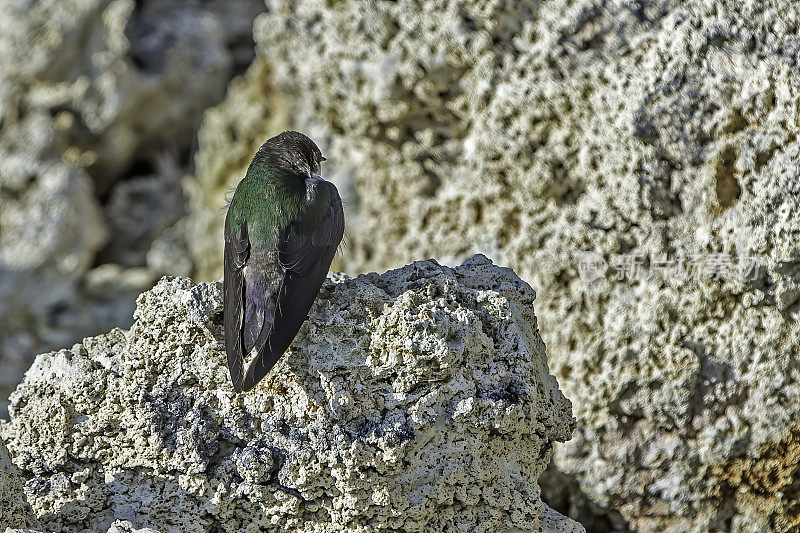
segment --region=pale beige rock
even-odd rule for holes
[[[20,477],[20,472],[12,462],[5,444],[0,438],[0,528],[25,528],[37,526],[36,517],[27,501],[23,487],[23,481]]]
[[[540,500],[537,479],[549,462],[554,442],[568,440],[574,428],[571,407],[549,372],[533,309],[534,291],[509,269],[497,267],[480,255],[453,269],[426,260],[381,275],[370,274],[327,281],[291,349],[254,391],[237,395],[231,387],[221,345],[221,283],[193,284],[188,278],[165,278],[139,297],[133,327],[90,338],[68,350],[40,355],[11,398],[11,421],[1,428],[17,463],[31,480],[26,484],[27,497],[47,531],[130,531],[142,528],[188,531],[383,531],[584,531],[579,524],[551,510]]]
[[[36,353],[68,345],[85,336],[129,323],[134,297],[153,283],[127,291],[131,277],[126,268],[119,268],[120,277],[105,284],[112,289],[100,298],[83,289],[92,282],[87,272],[97,264],[112,263],[131,268],[143,267],[150,243],[181,216],[184,201],[180,184],[196,129],[205,109],[221,100],[230,76],[250,62],[252,19],[265,7],[260,0],[158,2],[126,0],[0,0],[0,253],[0,417],[6,416],[6,399]]]
[[[796,370],[800,332],[797,321],[800,304],[800,159],[797,60],[800,8],[791,2],[718,0],[620,2],[572,1],[376,3],[275,0],[255,27],[261,86],[272,87],[290,126],[312,133],[330,159],[324,170],[349,200],[347,216],[350,239],[340,266],[350,272],[393,267],[424,256],[452,263],[479,251],[513,267],[540,292],[538,312],[554,371],[579,416],[578,438],[557,449],[556,466],[579,481],[579,495],[597,508],[618,510],[633,530],[685,531],[772,529],[783,531],[797,528],[797,413],[800,408],[800,377]],[[577,254],[590,250],[609,263],[619,254],[676,258],[719,253],[757,257],[762,267],[754,280],[735,275],[691,279],[686,272],[618,283],[611,272],[588,288],[578,277]],[[200,147],[223,170],[216,191],[242,177],[225,153]],[[235,108],[218,108],[216,136],[247,116],[241,99]],[[273,132],[266,127],[232,144],[249,148]],[[203,276],[218,272],[219,256],[202,255]],[[191,235],[220,235],[221,216]]]

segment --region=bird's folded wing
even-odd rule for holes
[[[238,221],[232,226],[229,211],[225,224],[224,269],[224,316],[225,344],[228,366],[232,381],[237,391],[241,391],[241,383],[243,376],[243,361],[244,357],[242,343],[243,307],[244,267],[249,257],[250,247],[246,222]]]
[[[264,345],[258,347],[258,355],[248,368],[242,383],[242,389],[247,390],[255,385],[268,373],[291,343],[307,315],[325,278],[344,231],[344,218],[341,200],[335,187],[327,182],[321,182],[321,186],[327,206],[327,213],[310,229],[307,221],[301,218],[289,225],[280,236],[278,244],[279,261],[284,271],[283,279],[277,294],[274,322]]]

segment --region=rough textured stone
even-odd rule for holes
[[[129,323],[134,297],[151,284],[126,292],[131,276],[119,268],[122,278],[107,282],[117,288],[95,308],[87,308],[97,299],[83,290],[91,281],[87,272],[97,263],[112,263],[128,267],[145,267],[148,246],[184,212],[180,183],[203,111],[222,97],[229,78],[250,62],[252,18],[265,7],[259,0],[158,2],[125,0],[0,0],[0,261],[0,416],[4,415],[7,395],[37,352],[70,344],[83,336]],[[60,326],[64,316],[69,314],[70,332]],[[93,317],[83,323],[78,317]]]
[[[344,531],[584,531],[581,526],[541,503],[537,479],[550,460],[553,442],[568,440],[575,425],[570,406],[549,372],[533,309],[534,291],[509,269],[497,267],[480,255],[453,269],[425,260],[381,275],[367,274],[352,279],[339,275],[327,282],[291,349],[255,391],[237,396],[230,385],[221,344],[221,283],[193,284],[188,278],[165,278],[138,299],[134,325],[128,332],[117,329],[64,350],[39,356],[11,398],[11,420],[1,427],[16,464],[26,473],[26,496],[47,531],[107,530],[149,527],[156,530],[205,531]]]
[[[96,251],[107,237],[101,213],[92,195],[90,182],[84,173],[59,163],[37,165],[35,161],[25,161],[26,169],[39,177],[18,196],[19,201],[6,201],[7,189],[3,189],[6,179],[16,174],[6,171],[14,162],[0,149],[0,226],[0,399],[0,413],[4,412],[7,395],[20,380],[37,349],[44,345],[54,346],[55,327],[62,302],[74,301],[79,278],[91,265]],[[74,340],[75,331],[68,333],[68,340]]]
[[[593,507],[618,510],[632,529],[682,531],[773,529],[783,531],[798,528],[797,413],[800,408],[800,377],[798,371],[800,288],[800,158],[797,61],[800,7],[793,3],[759,0],[484,2],[274,2],[256,24],[257,59],[253,74],[207,125],[203,138],[226,139],[229,153],[201,145],[201,156],[213,160],[216,194],[240,177],[239,148],[247,152],[270,133],[271,122],[231,136],[229,127],[247,119],[247,95],[269,86],[287,124],[314,134],[329,158],[325,171],[350,200],[347,213],[350,242],[340,266],[351,272],[391,267],[429,255],[449,264],[479,250],[514,268],[540,292],[539,314],[553,369],[568,397],[573,398],[579,423],[578,438],[557,449],[555,465],[574,479]],[[677,258],[716,253],[757,257],[761,267],[756,279],[656,275],[649,279],[616,281],[610,273],[588,287],[579,279],[575,255],[589,250],[610,263],[616,254]],[[217,275],[220,259],[195,243],[201,275]],[[193,234],[219,235],[220,218]]]
[[[19,475],[19,470],[11,461],[7,448],[0,438],[0,528],[24,528],[37,526],[35,516],[27,500],[23,488],[23,483]]]
[[[102,257],[105,261],[132,267],[147,265],[146,257],[156,239],[177,222],[183,214],[184,200],[180,184],[181,171],[175,164],[165,163],[163,168],[157,173],[123,181],[114,187],[105,206],[106,218],[112,238],[103,252]],[[173,274],[169,271],[164,273]]]
[[[224,91],[234,61],[229,52],[228,41],[240,39],[243,28],[248,34],[250,22],[259,11],[258,2],[237,1],[230,6],[223,2],[211,2],[202,5],[189,1],[171,3],[97,0],[61,2],[4,1],[0,22],[6,30],[0,43],[0,84],[4,98],[3,120],[7,123],[25,122],[33,110],[49,112],[50,127],[58,132],[59,148],[70,149],[69,155],[86,166],[100,188],[106,189],[112,181],[127,170],[132,160],[147,147],[156,147],[165,142],[172,144],[185,143],[196,127],[204,109],[217,101]]]

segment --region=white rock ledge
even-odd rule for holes
[[[230,384],[221,343],[221,283],[195,284],[187,278],[165,278],[138,299],[133,328],[90,338],[70,349],[39,356],[11,398],[11,421],[2,426],[3,437],[24,479],[24,494],[45,531],[129,531],[145,527],[160,531],[584,531],[580,525],[548,508],[541,500],[537,479],[551,459],[553,442],[569,440],[575,425],[570,406],[549,371],[533,308],[535,292],[512,272],[477,254],[455,269],[425,260],[381,275],[367,274],[351,279],[338,275],[326,283],[290,351],[254,391],[236,396]]]

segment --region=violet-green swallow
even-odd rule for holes
[[[257,384],[277,362],[295,337],[307,315],[325,278],[344,231],[344,217],[341,199],[335,186],[320,177],[320,165],[325,159],[313,141],[303,134],[293,131],[286,131],[265,142],[256,153],[244,177],[237,186],[228,207],[224,230],[224,311],[225,345],[230,375],[236,392],[249,390]],[[257,353],[245,372],[244,360],[254,349]]]

